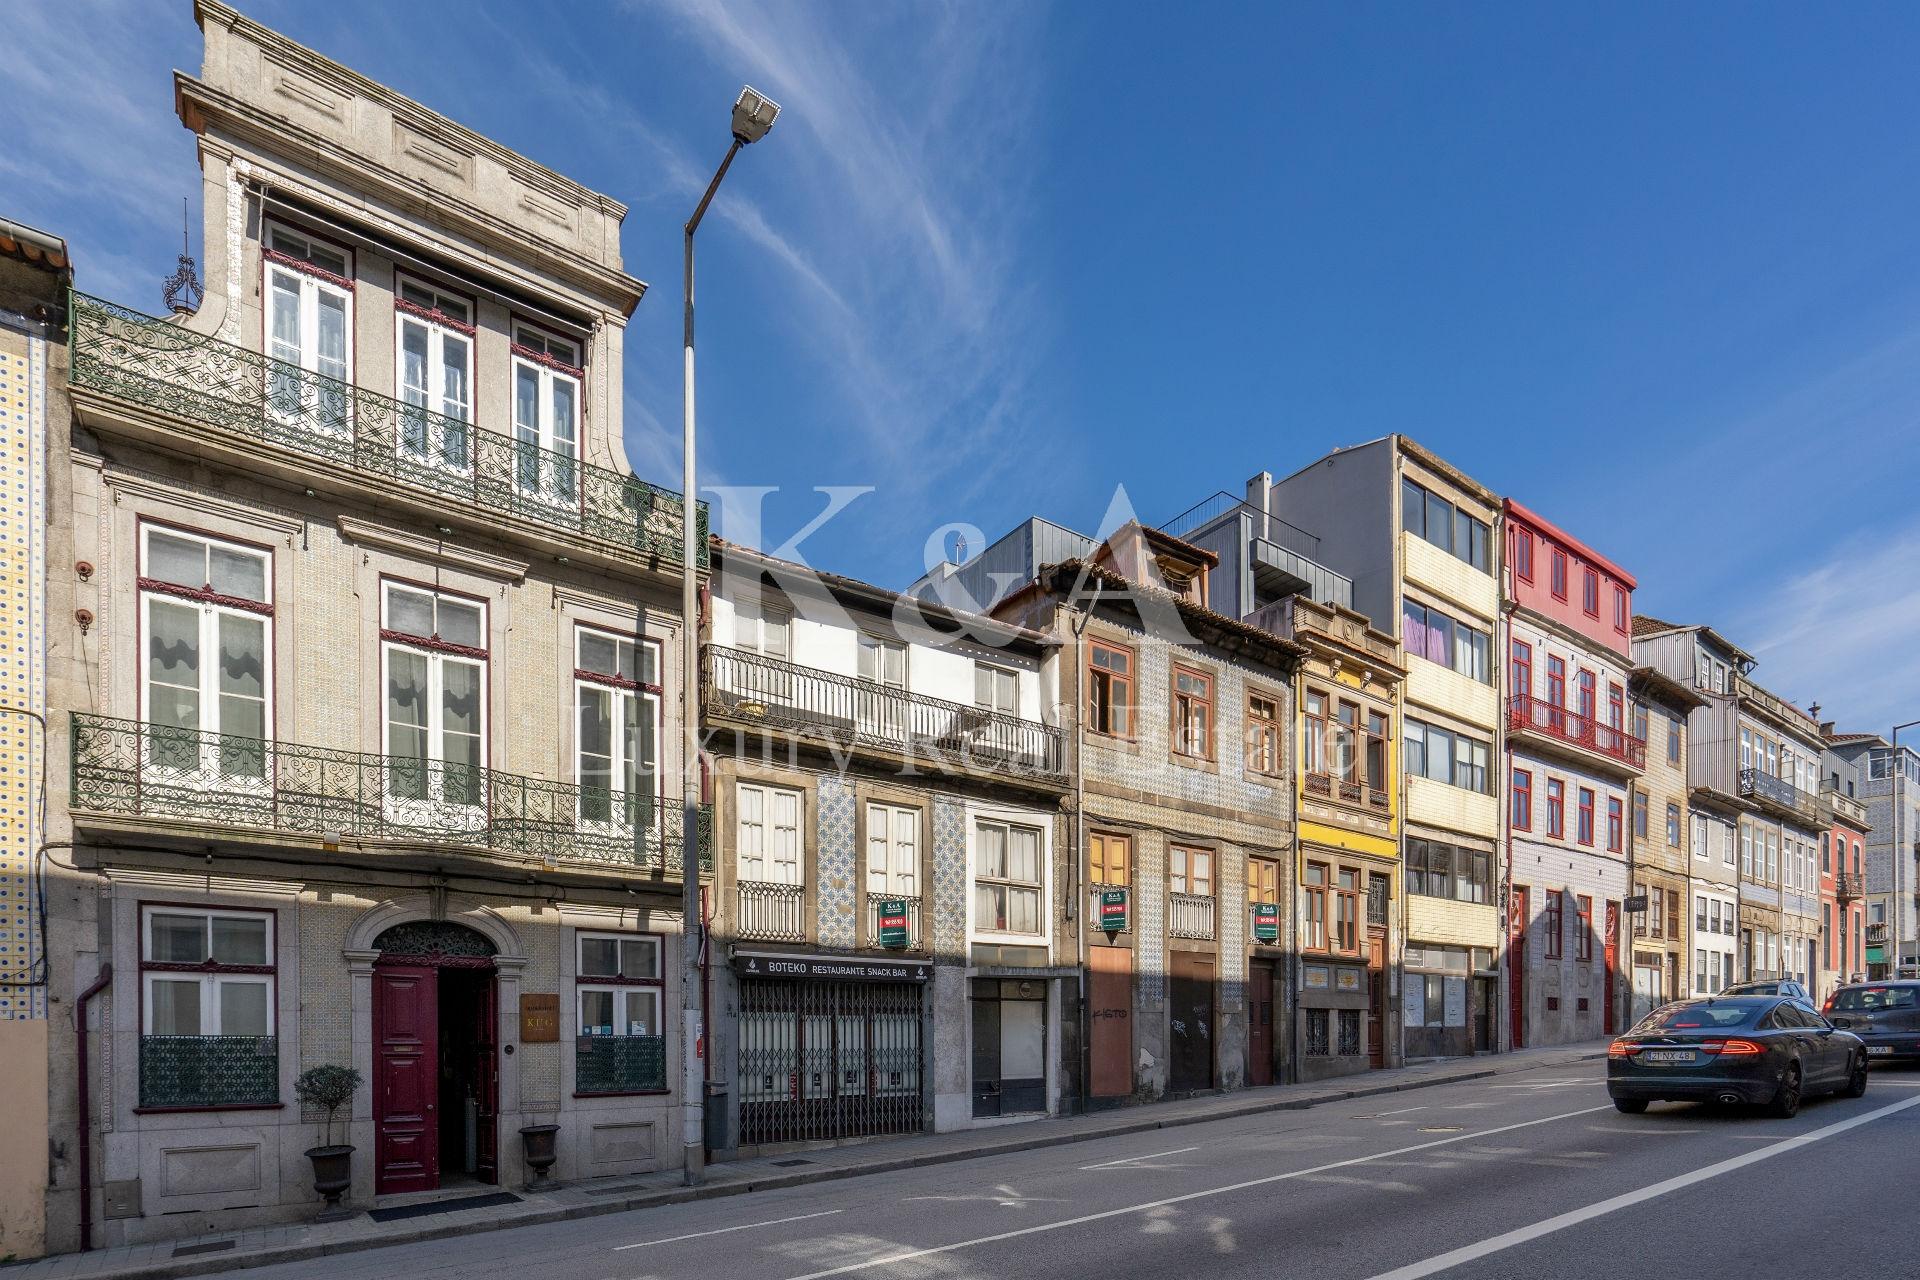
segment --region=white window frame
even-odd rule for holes
[[[427,385],[420,389],[428,413],[464,424],[460,430],[443,429],[440,441],[432,439],[438,423],[401,414],[396,425],[396,449],[423,464],[459,474],[469,473],[474,465],[477,333],[472,325],[473,309],[472,301],[417,278],[397,273],[395,291],[394,363],[395,399],[410,405],[409,391],[404,382],[406,362],[405,342],[410,325],[425,335]],[[446,343],[456,341],[464,345],[465,403],[450,400],[446,386]],[[403,296],[403,288],[409,285],[428,294],[433,299],[430,309],[455,324],[424,317],[399,305],[404,301],[419,306]],[[445,302],[457,303],[469,317],[465,322],[443,311]],[[465,333],[453,325],[465,325]]]
[[[1014,717],[1019,716],[1019,672],[1015,669],[977,659],[974,664],[974,703],[977,708],[994,713]],[[987,700],[982,700],[982,677],[987,681]],[[1006,697],[1002,706],[1002,693]]]
[[[1169,845],[1169,883],[1171,892],[1191,896],[1212,898],[1215,890],[1214,868],[1215,858],[1212,850],[1200,846]],[[1196,883],[1205,883],[1205,893],[1193,888]],[[1197,870],[1198,864],[1204,864],[1204,871]]]
[[[921,896],[920,864],[922,811],[914,807],[875,801],[866,805],[864,876],[865,891],[868,895],[913,898]],[[877,851],[883,860],[877,865],[875,859]]]
[[[1049,929],[1052,916],[1051,830],[1044,818],[1027,813],[979,810],[968,814],[967,869],[967,908],[969,937],[979,939],[1044,945],[1050,941]],[[1038,929],[1032,933],[996,929],[982,924],[976,909],[977,887],[981,884],[979,834],[983,826],[996,826],[1008,829],[1019,828],[1036,830],[1038,834],[1040,880],[1038,884],[995,877],[984,878],[989,882],[1039,890]]]
[[[658,935],[585,930],[575,932],[575,1032],[583,1036],[601,1034],[589,1030],[584,1008],[585,998],[589,994],[611,994],[615,1017],[613,1036],[633,1035],[619,1030],[620,1026],[632,1024],[629,1000],[642,995],[652,1008],[651,1032],[640,1034],[662,1038],[666,1035],[664,994],[665,978],[665,956],[664,939]],[[618,975],[587,974],[584,964],[584,951],[587,941],[613,941],[619,948],[634,943],[648,944],[654,953],[653,978],[629,978]]]
[[[662,642],[583,623],[575,625],[574,654],[574,776],[577,788],[578,821],[582,829],[624,837],[630,835],[636,825],[651,830],[658,842],[661,806],[665,793],[665,771],[662,766],[663,686],[658,680],[664,655]],[[626,759],[624,720],[646,718],[653,732],[652,791],[613,786],[611,792],[633,796],[635,811],[630,817],[625,806],[611,796],[607,818],[590,818],[586,812],[586,762],[581,726],[589,696],[607,697],[612,725],[610,771],[612,779],[623,782],[634,762]],[[619,646],[632,646],[635,676],[630,680],[615,673],[589,673],[582,654],[583,642],[591,637],[615,644],[617,667]],[[650,668],[656,680],[646,680]]]
[[[262,353],[270,360],[295,366],[308,378],[331,378],[351,387],[355,368],[354,292],[314,273],[318,271],[333,272],[314,263],[312,272],[272,260],[264,251],[275,248],[276,235],[303,242],[308,256],[316,243],[329,255],[338,254],[344,261],[343,278],[352,282],[355,272],[354,253],[319,240],[302,230],[270,219],[262,225]],[[295,424],[333,436],[351,435],[351,396],[346,397],[336,415],[317,411],[308,402],[306,378],[301,379],[300,412],[289,413],[276,405],[272,389],[273,373],[268,371],[268,410],[281,422]],[[318,345],[320,300],[323,296],[341,303],[344,345],[343,370],[336,374],[321,372]],[[274,320],[280,305],[276,280],[291,282],[298,300],[299,359],[288,359],[275,351]]]
[[[805,809],[803,792],[797,788],[742,781],[735,784],[736,838],[735,850],[736,876],[740,882],[802,886],[806,884]],[[777,820],[775,804],[793,807],[790,826]],[[785,851],[778,847],[783,832],[791,841],[791,856],[782,856]],[[757,817],[750,817],[749,797],[758,799]]]
[[[485,777],[490,764],[490,670],[491,646],[489,605],[486,600],[385,578],[381,583],[380,616],[382,632],[398,630],[390,625],[392,595],[397,589],[434,598],[437,618],[438,602],[443,599],[478,610],[482,657],[453,653],[405,639],[382,638],[379,691],[382,758],[393,760],[389,695],[392,657],[396,651],[425,657],[428,665],[427,700],[427,796],[419,797],[393,796],[390,786],[381,789],[389,814],[399,821],[422,820],[434,809],[437,822],[443,822],[448,809],[465,809],[474,824],[484,821],[487,808]],[[432,767],[446,763],[444,707],[445,673],[448,664],[464,664],[478,668],[478,759],[475,766],[480,772],[480,791],[471,805],[445,795],[445,770]]]
[[[139,953],[141,960],[141,1034],[160,1035],[155,1029],[153,990],[155,982],[196,983],[200,986],[201,1029],[197,1034],[202,1037],[256,1034],[251,1032],[227,1032],[221,1028],[220,988],[229,985],[262,987],[266,993],[265,1029],[257,1034],[269,1037],[277,1035],[278,1006],[277,1001],[276,917],[273,912],[232,908],[170,905],[157,903],[141,905],[139,924]],[[217,969],[202,971],[144,968],[149,964],[167,963],[153,959],[152,922],[155,915],[189,916],[203,918],[208,935],[208,953],[211,957],[211,921],[216,918],[241,919],[265,923],[264,953],[266,973],[234,973]]]
[[[517,445],[536,448],[531,458],[515,455],[514,484],[520,491],[560,506],[575,505],[583,446],[585,345],[582,340],[520,320],[513,321],[512,363],[508,394],[512,436]],[[571,437],[564,449],[554,412],[554,387],[562,381],[573,389]],[[572,348],[581,363],[568,366],[580,372],[568,372],[522,353],[525,349],[541,352],[558,361],[547,349],[557,342]],[[519,386],[523,371],[533,374],[536,389],[535,422],[523,423],[520,416]],[[527,483],[526,463],[535,462],[537,482],[530,488]]]
[[[140,577],[150,579],[151,543],[154,534],[203,545],[209,558],[216,547],[260,562],[265,599],[260,610],[244,609],[209,598],[203,581],[197,595],[176,594],[165,589],[141,587],[138,592],[141,641],[138,657],[139,718],[144,725],[153,726],[151,652],[155,605],[196,611],[198,618],[197,642],[199,655],[198,724],[194,732],[199,740],[198,767],[189,771],[155,758],[160,739],[154,731],[148,732],[142,770],[149,776],[172,785],[201,788],[228,787],[268,790],[271,771],[266,759],[275,735],[274,558],[271,551],[222,538],[160,524],[141,523],[139,553]],[[224,775],[220,763],[221,707],[218,658],[221,621],[225,616],[259,623],[262,631],[262,773],[258,778]],[[197,589],[183,584],[174,584],[189,592]]]

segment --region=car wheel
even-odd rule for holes
[[[1785,1119],[1794,1117],[1798,1112],[1801,1100],[1802,1076],[1799,1064],[1795,1062],[1789,1064],[1778,1088],[1768,1107],[1771,1117]]]
[[[1865,1055],[1859,1055],[1854,1059],[1846,1085],[1842,1092],[1846,1098],[1860,1098],[1866,1093],[1868,1084],[1868,1064]]]
[[[1639,1099],[1616,1098],[1612,1101],[1618,1111],[1625,1114],[1643,1114],[1648,1108],[1649,1104],[1647,1100]]]

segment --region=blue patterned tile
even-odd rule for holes
[[[858,882],[855,831],[855,806],[851,786],[841,777],[821,777],[818,786],[818,936],[822,946],[848,948],[856,946],[856,887]]]
[[[936,957],[954,960],[964,960],[967,907],[965,807],[957,801],[937,796],[934,801],[933,868],[934,923],[933,934]]]

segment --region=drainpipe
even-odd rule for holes
[[[1086,847],[1084,764],[1085,674],[1085,634],[1105,585],[1096,581],[1094,593],[1077,625],[1070,616],[1068,626],[1075,638],[1074,713],[1075,849],[1067,908],[1068,918],[1077,920],[1077,949],[1080,974],[1080,1047],[1079,1113],[1086,1116],[1090,1103],[1091,1037],[1090,984],[1088,972],[1090,935],[1084,900],[1089,888],[1082,879]],[[1132,1047],[1130,1035],[1129,1068],[1132,1072]],[[1129,856],[1129,874],[1134,860]]]
[[[90,1125],[89,1059],[87,1015],[89,1001],[108,986],[112,978],[112,964],[108,962],[102,965],[95,981],[78,996],[75,1003],[75,1016],[78,1126],[78,1156],[80,1168],[80,1247],[83,1252],[92,1248],[92,1183]]]

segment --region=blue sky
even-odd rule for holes
[[[505,4],[242,3],[249,14],[628,204],[626,267],[654,285],[627,334],[627,443],[640,473],[673,484],[678,473],[678,229],[726,143],[726,109],[747,80],[786,106],[772,137],[743,156],[702,236],[701,411],[705,476],[737,485],[780,485],[763,542],[774,547],[825,503],[813,486],[874,485],[801,547],[814,564],[901,586],[919,573],[931,530],[964,521],[995,535],[1029,512],[1091,529],[1122,484],[1142,517],[1161,520],[1261,469],[1287,473],[1331,447],[1402,429],[1638,572],[1643,612],[1714,623],[1761,656],[1764,683],[1864,729],[1920,715],[1920,509],[1920,151],[1910,139],[1920,108],[1920,7],[1671,6],[824,4],[668,0],[547,9]],[[180,197],[197,191],[191,139],[172,116],[170,69],[199,65],[189,4],[30,1],[9,15],[0,83],[16,106],[14,136],[0,152],[0,212],[69,237],[84,288],[152,309],[177,248]]]

